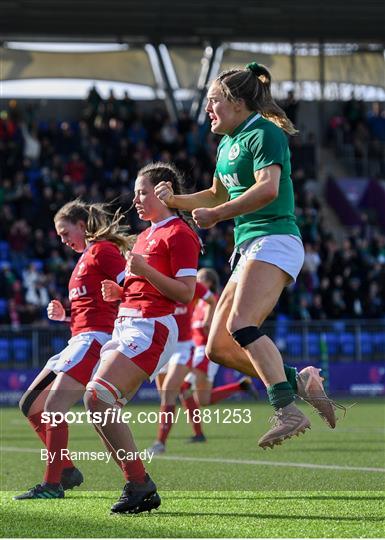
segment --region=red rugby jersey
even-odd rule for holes
[[[179,334],[178,335],[178,341],[187,341],[192,339],[192,316],[197,303],[201,299],[205,299],[209,298],[212,293],[204,286],[201,283],[197,282],[194,297],[192,301],[188,304],[177,303],[174,314],[178,327]],[[207,305],[204,301],[202,302]]]
[[[195,346],[206,345],[208,337],[204,331],[203,324],[205,317],[207,305],[203,300],[199,300],[197,303],[192,315],[192,338],[194,342]],[[214,294],[215,299],[218,300],[219,296],[220,295]]]
[[[115,319],[117,315],[118,302],[105,302],[102,297],[101,288],[101,281],[105,279],[113,280],[119,283],[123,280],[126,261],[116,244],[109,241],[98,241],[88,245],[78,261],[72,273],[69,283],[69,297],[71,304],[71,332],[73,336],[82,332],[97,331],[112,333]]]
[[[166,276],[174,278],[192,276],[196,276],[200,246],[197,234],[180,218],[176,216],[172,216],[160,222],[154,224],[139,235],[133,248],[132,252],[144,256],[148,264]],[[120,307],[138,311],[138,316],[149,318],[174,314],[176,302],[166,297],[153,286],[146,278],[126,272],[122,302]]]

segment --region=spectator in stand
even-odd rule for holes
[[[291,91],[288,91],[286,100],[282,103],[282,109],[285,111],[286,115],[291,121],[294,125],[297,123],[297,116],[298,106],[299,104],[295,97],[294,90],[289,90]]]

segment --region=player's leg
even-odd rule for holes
[[[168,437],[172,428],[176,405],[176,401],[185,377],[188,373],[189,369],[186,364],[173,363],[171,358],[169,365],[168,371],[162,387],[160,413],[158,430],[157,434],[157,438],[153,445],[147,450],[156,454],[164,453]]]
[[[160,412],[158,429],[156,441],[148,448],[148,452],[155,454],[164,453],[166,448],[166,442],[172,428],[173,424],[177,398],[185,377],[189,371],[188,363],[191,363],[193,351],[193,344],[190,340],[185,342],[178,342],[176,350],[171,357],[167,366],[167,373],[162,386]]]
[[[217,304],[206,348],[206,352],[210,360],[229,368],[237,370],[246,375],[259,378],[259,376],[246,353],[232,338],[227,328],[227,324],[232,308],[237,284],[242,274],[241,269],[237,267],[226,286]],[[310,366],[297,373],[297,369],[287,364],[283,364],[285,375],[294,392],[316,409],[326,423],[331,427],[335,427],[336,421],[334,408],[333,404],[324,391],[321,378],[317,369]]]
[[[41,422],[41,413],[43,412],[45,403],[57,374],[47,367],[46,366],[37,376],[23,395],[19,403],[20,409],[45,446],[46,436],[46,424]]]
[[[180,390],[179,397],[180,401],[186,412],[188,417],[188,422],[192,427],[194,434],[188,441],[194,443],[197,442],[205,442],[206,438],[203,432],[199,406],[196,397],[195,389],[196,383],[196,377],[193,371],[190,371],[185,378]],[[194,358],[198,348],[197,346],[194,351]]]
[[[21,407],[44,443],[51,458],[47,460],[46,470],[42,484],[38,484],[27,492],[15,497],[15,500],[64,498],[64,489],[70,489],[83,483],[83,477],[79,470],[75,468],[68,454],[68,426],[63,416],[83,395],[85,386],[64,373],[59,373],[53,380],[36,398],[27,412],[27,406],[30,401],[28,393],[21,402]],[[32,384],[30,388],[33,395],[37,395],[37,388],[42,387],[44,382],[51,378],[46,367],[36,381],[36,385]],[[41,416],[43,412],[51,414],[48,419],[52,419],[51,413],[55,413],[55,421],[47,421]]]
[[[310,422],[294,404],[295,396],[294,390],[287,380],[280,352],[270,338],[263,334],[259,328],[276,304],[283,290],[291,279],[289,275],[275,265],[257,260],[248,260],[245,265],[235,292],[233,305],[228,320],[227,327],[232,336],[244,349],[267,389],[269,400],[271,404],[277,412],[276,424],[258,443],[263,447],[272,447],[276,444],[280,444],[283,440],[299,433],[310,427]]]
[[[116,420],[112,421],[109,412],[116,405],[116,401],[127,395],[134,394],[144,381],[148,378],[148,374],[135,364],[125,355],[117,351],[110,352],[103,357],[103,361],[88,386],[85,395],[85,402],[87,409],[93,413],[100,413],[103,420],[101,424],[94,424],[95,428],[100,432],[109,445],[113,449],[120,460],[120,466],[127,483],[119,500],[112,508],[113,512],[135,513],[156,508],[160,505],[160,498],[156,491],[156,486],[147,473],[141,459],[130,429],[126,423]]]
[[[155,319],[144,319],[124,318],[115,327],[112,338],[101,350],[101,362],[97,371],[87,386],[85,397],[86,408],[93,413],[100,413],[103,420],[97,427],[103,434],[118,455],[126,482],[120,499],[112,508],[113,512],[123,513],[127,512],[135,513],[156,508],[160,505],[160,498],[156,491],[156,486],[147,474],[138,452],[128,425],[116,419],[111,420],[111,408],[124,398],[132,396],[146,379],[153,380],[170,357],[176,346],[178,331],[175,319],[171,316]]]

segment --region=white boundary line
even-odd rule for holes
[[[378,473],[385,473],[385,468],[375,467],[362,467],[335,465],[329,465],[305,463],[287,462],[260,460],[247,460],[233,459],[211,458],[207,458],[180,456],[159,456],[154,456],[156,459],[172,461],[183,461],[209,463],[232,464],[262,466],[289,467],[301,468],[346,471],[352,471]],[[0,451],[5,452],[37,453],[41,450],[39,449],[12,447],[5,446],[7,447],[0,447]]]
[[[281,467],[292,467],[314,469],[322,469],[342,471],[378,472],[385,473],[385,468],[373,467],[357,467],[351,466],[329,465],[305,463],[269,461],[255,460],[226,459],[218,458],[203,458],[195,457],[173,456],[156,456],[155,454],[154,458],[158,459],[174,461],[182,461],[205,462],[227,464],[252,465],[274,466]]]

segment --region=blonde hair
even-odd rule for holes
[[[109,241],[117,245],[122,253],[124,254],[131,249],[135,241],[135,235],[127,235],[127,231],[131,228],[127,225],[122,225],[121,222],[125,218],[125,214],[119,209],[113,213],[108,210],[109,205],[105,203],[99,203],[87,204],[79,199],[66,203],[54,216],[54,223],[62,219],[74,224],[82,220],[85,224],[85,239],[86,243],[95,242],[103,240]]]
[[[228,101],[235,102],[240,99],[243,99],[247,108],[251,111],[257,111],[265,118],[271,121],[290,135],[294,135],[298,132],[282,108],[276,103],[271,94],[271,74],[265,66],[252,62],[244,68],[234,69],[224,71],[216,78],[214,82],[218,83],[224,96]]]

